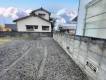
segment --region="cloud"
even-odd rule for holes
[[[57,16],[64,14],[66,11],[65,7],[64,9],[62,9],[57,12]]]
[[[62,25],[66,24],[70,24],[75,17],[77,17],[77,11],[68,9],[69,8],[65,8],[61,9],[57,12],[56,17],[56,21],[54,30],[59,30],[59,26]]]
[[[4,14],[5,10],[5,8],[0,8],[0,16],[2,16]]]
[[[32,10],[31,9],[27,9],[26,11],[25,9],[25,12],[28,16],[29,14]]]
[[[0,8],[0,16],[7,17],[5,18],[10,18],[14,20],[15,19],[28,15],[32,10],[30,9],[25,10],[16,8],[14,7],[10,7],[6,8]]]
[[[71,22],[77,15],[77,11],[68,9],[66,8],[62,8],[64,9],[59,10],[56,15],[57,15],[57,22],[60,21],[60,23],[71,23]]]

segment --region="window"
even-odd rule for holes
[[[35,31],[33,30],[38,29],[38,26],[34,25],[26,25],[27,32],[28,31]]]
[[[42,17],[44,17],[46,15],[44,14],[39,13],[38,15]]]
[[[26,25],[27,32],[28,31],[34,31],[33,26],[29,25]]]
[[[49,26],[42,26],[42,30],[49,30]]]
[[[34,29],[38,29],[38,26],[34,26]]]

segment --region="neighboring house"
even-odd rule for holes
[[[27,16],[14,20],[15,23],[16,21],[17,26],[17,30],[20,32],[51,32],[52,30],[51,26],[50,17],[51,13],[46,10],[42,8],[35,10],[31,12],[29,16]]]
[[[11,28],[7,27],[3,24],[1,24],[0,27],[0,32],[11,32],[13,30]]]
[[[5,24],[5,28],[9,30],[10,31],[17,31],[17,27],[16,24]]]
[[[66,24],[59,24],[58,27],[59,31],[66,32],[68,32],[70,34],[75,35],[76,28],[77,22],[77,17],[76,17],[69,23],[71,24],[64,23]]]
[[[105,4],[106,6],[106,0],[80,0],[80,4],[79,11],[78,21],[76,35],[83,36],[98,38],[106,39],[106,9]]]
[[[60,31],[64,32],[68,32],[70,34],[75,35],[76,27],[76,23],[71,23],[73,24],[65,24],[59,25],[59,27]]]
[[[76,55],[77,53],[79,57],[77,57],[76,61],[76,63],[78,59],[79,60],[78,63],[79,65],[88,75],[89,76],[95,80],[106,80],[106,0],[80,0],[79,12],[78,21],[77,27],[75,40],[80,41],[74,44],[79,46],[79,48],[76,48]],[[91,79],[89,79],[91,80],[93,80]],[[80,63],[82,64],[79,64]]]
[[[0,32],[6,31],[5,30],[4,28],[5,28],[4,24],[0,24]]]
[[[86,15],[86,7],[89,2],[93,0],[80,0],[79,4],[80,2],[79,6],[78,19],[77,27],[76,31],[76,35],[83,36],[84,32],[84,28]],[[95,10],[94,9],[94,11],[95,11]]]

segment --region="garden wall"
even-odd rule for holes
[[[93,38],[89,37],[73,36],[72,36],[68,34],[62,33],[56,32],[58,33],[54,33],[53,36],[54,40],[65,50],[68,54],[79,66],[84,72],[85,70],[85,73],[89,76],[90,80],[106,80],[106,76],[105,78],[106,72],[106,40],[102,39]]]
[[[0,37],[23,37],[28,38],[26,37],[33,39],[31,38],[36,39],[38,37],[52,37],[52,33],[48,32],[0,32]]]

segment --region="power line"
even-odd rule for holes
[[[41,0],[41,7],[44,7],[45,5],[45,1],[47,0]]]

